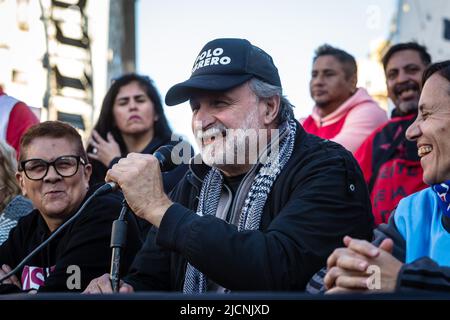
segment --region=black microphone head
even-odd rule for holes
[[[172,157],[172,152],[175,146],[173,145],[164,145],[157,149],[153,154],[158,160],[160,164],[160,168],[162,172],[169,171],[175,168],[177,165],[173,162]]]

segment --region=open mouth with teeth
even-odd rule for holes
[[[212,143],[217,139],[223,138],[226,136],[226,132],[224,129],[223,131],[217,132],[216,132],[213,134],[207,134],[202,136],[202,144],[204,145],[208,145]]]
[[[428,145],[426,146],[422,146],[418,148],[418,156],[421,157],[422,157],[428,154],[433,150],[432,146]]]
[[[402,100],[408,100],[414,98],[416,95],[417,91],[410,89],[409,89],[401,92],[399,96]]]
[[[416,98],[419,93],[419,88],[417,84],[413,82],[407,82],[409,83],[399,85],[395,88],[395,92],[396,96],[402,100],[408,100]]]

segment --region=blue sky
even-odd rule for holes
[[[154,80],[163,98],[171,86],[188,78],[195,58],[205,43],[215,38],[230,37],[245,38],[270,54],[278,67],[283,86],[284,93],[296,107],[295,113],[297,118],[311,113],[312,103],[308,89],[312,59],[315,49],[324,42],[339,47],[354,55],[356,59],[363,59],[367,56],[374,41],[388,38],[389,28],[397,6],[397,0],[316,0],[312,1],[300,0],[237,0],[217,1],[195,0],[185,1],[177,0],[138,0],[137,5],[137,64],[138,72],[148,75]],[[191,139],[190,130],[191,111],[187,104],[165,108],[173,129]]]

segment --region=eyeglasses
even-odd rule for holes
[[[79,156],[71,155],[57,157],[54,161],[48,162],[42,159],[33,159],[25,160],[20,162],[19,171],[24,171],[26,176],[31,180],[40,180],[44,178],[47,174],[50,166],[53,166],[56,172],[62,177],[71,177],[75,175],[78,170],[79,164],[86,165],[85,160]]]

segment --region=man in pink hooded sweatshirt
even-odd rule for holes
[[[357,150],[361,144],[375,129],[388,120],[386,112],[380,108],[364,88],[357,88],[357,69],[356,62],[353,56],[344,51],[326,44],[317,48],[313,61],[312,76],[310,82],[310,90],[311,96],[315,103],[312,114],[306,118],[299,120],[306,131],[322,138],[337,142],[353,153]]]

